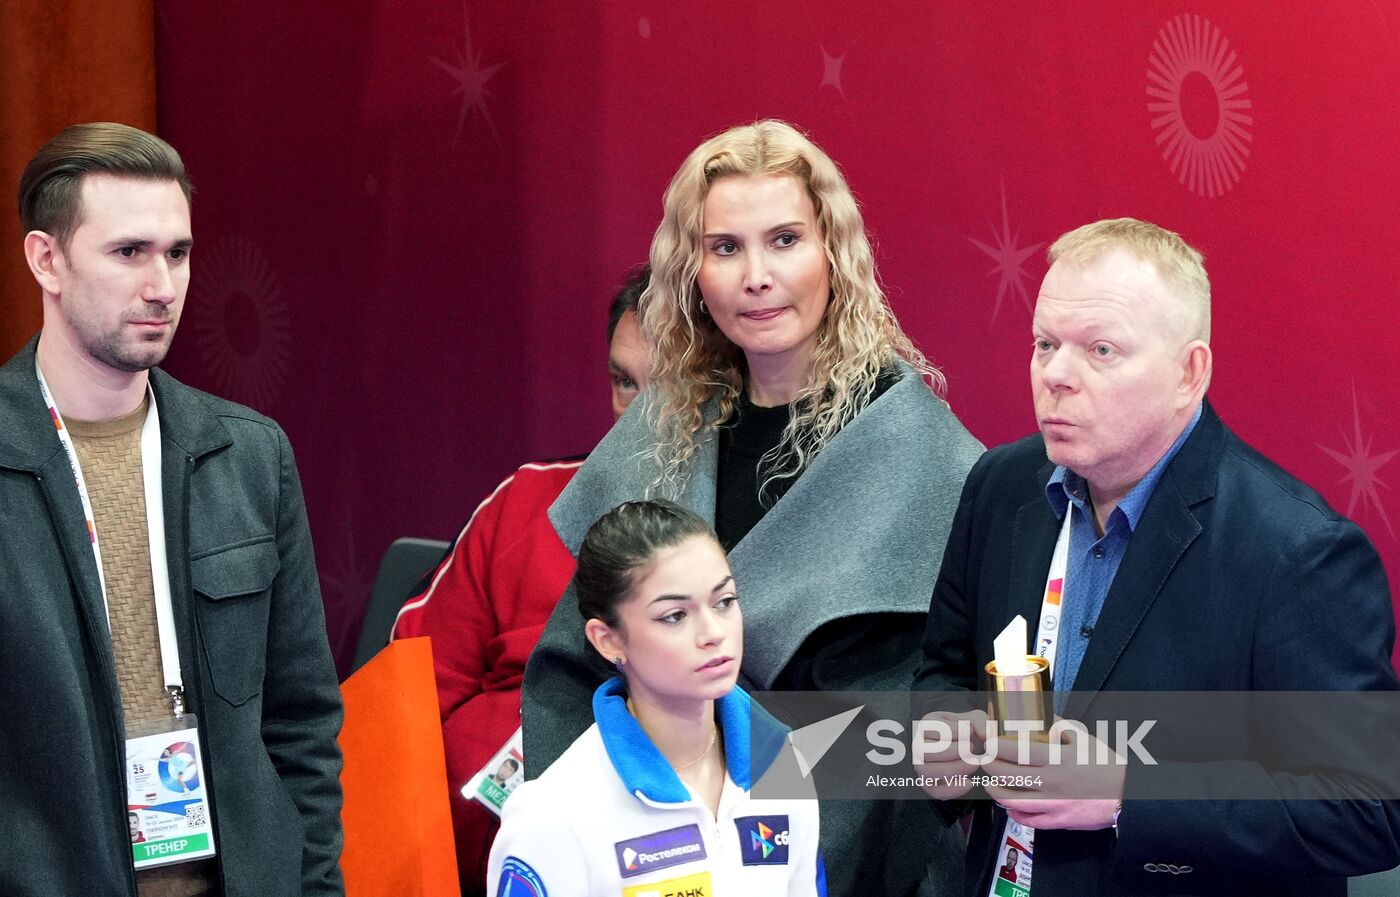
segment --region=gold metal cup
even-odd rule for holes
[[[1030,733],[1030,738],[1035,741],[1048,742],[1048,733],[1053,721],[1052,686],[1049,662],[1045,658],[1027,654],[1026,661],[1031,667],[1029,672],[1018,674],[1003,674],[997,671],[995,659],[984,666],[988,679],[988,690],[991,694],[992,718],[1004,723],[1010,721],[1025,722],[1040,721],[1041,729]]]

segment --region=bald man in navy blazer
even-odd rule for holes
[[[1319,495],[1236,438],[1204,400],[1211,373],[1209,285],[1200,255],[1175,234],[1141,221],[1121,219],[1093,223],[1063,236],[1050,250],[1051,265],[1036,302],[1031,376],[1040,434],[988,451],[969,474],[935,588],[915,691],[977,690],[995,638],[1017,613],[1029,620],[1034,642],[1051,559],[1067,513],[1069,546],[1054,670],[1056,692],[1074,690],[1056,710],[1071,719],[1092,719],[1095,693],[1107,691],[1393,691],[1400,687],[1390,660],[1395,629],[1387,581],[1376,550],[1358,527],[1331,509]],[[1025,792],[987,788],[989,799],[976,801],[968,851],[966,895],[986,897],[998,873],[1006,819],[1034,828],[1033,897],[1148,894],[1345,895],[1347,878],[1400,864],[1400,811],[1388,801],[1135,800],[1134,791],[1150,776],[1176,775],[1202,794],[1214,775],[1267,792],[1276,781],[1262,765],[1245,762],[1123,768],[1106,797],[1027,801]],[[924,769],[949,773],[960,761],[946,751]],[[962,795],[945,787],[930,792],[946,801]]]

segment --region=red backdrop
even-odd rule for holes
[[[1215,294],[1213,401],[1233,428],[1366,527],[1395,581],[1400,573],[1400,430],[1391,407],[1400,376],[1396,346],[1400,172],[1395,106],[1400,70],[1400,12],[1387,4],[1080,3],[1072,7],[974,3],[892,4],[881,10],[828,0],[726,7],[649,1],[408,4],[351,0],[319,14],[275,4],[158,4],[160,130],[184,153],[195,178],[196,274],[171,369],[187,380],[265,410],[285,424],[299,453],[337,656],[346,660],[380,552],[399,534],[450,537],[483,495],[518,462],[587,450],[609,425],[603,342],[604,302],[627,268],[644,258],[668,176],[699,139],[732,124],[774,115],[798,123],[840,162],[864,208],[893,304],[906,329],[949,376],[953,409],[989,445],[1031,432],[1029,302],[1045,269],[1043,248],[1064,230],[1103,216],[1135,215],[1180,231],[1206,253]]]

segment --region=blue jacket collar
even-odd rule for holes
[[[654,803],[682,804],[692,800],[689,791],[626,707],[626,685],[620,677],[614,676],[602,684],[593,695],[593,711],[607,755],[627,790]],[[728,777],[743,790],[750,790],[754,779],[763,776],[776,757],[787,735],[787,729],[759,705],[754,704],[746,693],[736,686],[730,693],[716,701],[717,722],[723,735]]]

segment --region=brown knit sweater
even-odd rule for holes
[[[115,419],[96,422],[64,419],[73,441],[92,505],[102,558],[112,639],[124,718],[128,726],[169,718],[172,709],[164,687],[156,619],[141,461],[140,437],[147,410],[146,400],[135,412]],[[137,876],[140,897],[193,897],[216,894],[214,861],[206,860],[141,871]]]

